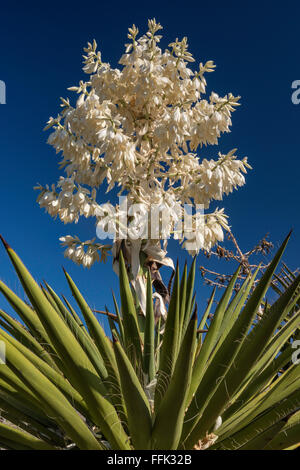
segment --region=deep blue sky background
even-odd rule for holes
[[[47,279],[58,292],[68,292],[61,268],[63,264],[77,282],[93,307],[103,308],[105,303],[112,309],[111,288],[117,289],[118,280],[109,265],[95,265],[89,272],[65,259],[57,238],[64,234],[77,234],[83,239],[94,237],[95,229],[91,220],[82,224],[69,226],[53,220],[38,207],[33,186],[38,182],[43,184],[56,182],[59,176],[57,165],[58,159],[53,149],[46,144],[47,135],[42,130],[50,115],[56,115],[59,109],[59,97],[71,95],[66,89],[86,78],[81,69],[82,48],[95,37],[102,52],[103,59],[116,66],[127,38],[127,28],[134,23],[145,33],[148,18],[154,17],[164,26],[162,46],[166,46],[177,37],[188,36],[190,49],[198,62],[213,59],[217,65],[216,72],[208,75],[208,91],[214,90],[221,95],[230,92],[241,97],[242,106],[234,113],[232,132],[221,139],[219,148],[201,152],[202,156],[216,154],[219,149],[224,153],[237,146],[240,157],[247,155],[254,169],[247,175],[247,185],[223,200],[233,230],[244,250],[250,249],[267,231],[277,247],[292,226],[294,232],[285,256],[286,261],[293,269],[300,265],[299,247],[300,235],[299,204],[299,139],[300,107],[291,103],[291,83],[300,78],[299,35],[300,3],[295,1],[278,3],[266,1],[237,2],[231,1],[202,2],[198,1],[104,2],[92,0],[82,4],[66,1],[57,4],[12,1],[1,6],[0,55],[0,79],[7,83],[7,105],[0,105],[0,150],[1,154],[0,183],[1,218],[0,231],[21,256],[37,279]],[[4,250],[0,247],[0,277],[21,295],[22,291],[17,281]],[[170,255],[183,262],[187,255],[174,242],[170,244]],[[204,287],[199,275],[197,286],[200,302],[208,297],[209,289]],[[207,261],[201,254],[198,263],[218,268],[216,263]],[[6,308],[6,302],[0,298],[0,307]]]

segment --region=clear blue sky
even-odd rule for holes
[[[78,234],[82,239],[94,237],[95,229],[92,221],[66,226],[58,221],[54,221],[38,207],[33,186],[38,182],[42,184],[56,182],[59,176],[57,165],[58,159],[53,149],[46,144],[47,135],[42,130],[50,115],[56,115],[59,108],[59,97],[71,94],[65,90],[86,77],[81,70],[82,49],[88,40],[96,39],[105,60],[116,66],[127,38],[127,28],[134,23],[144,32],[149,18],[155,17],[164,27],[163,47],[177,37],[188,36],[190,49],[198,62],[213,59],[217,65],[216,72],[209,75],[208,91],[213,90],[221,95],[230,92],[241,97],[242,106],[234,113],[232,132],[221,139],[219,147],[201,155],[210,155],[237,147],[239,157],[247,155],[253,168],[247,177],[247,185],[223,200],[233,230],[245,250],[252,247],[267,231],[277,247],[292,226],[295,230],[284,259],[293,268],[300,266],[299,247],[300,231],[299,208],[299,139],[300,107],[291,103],[291,83],[300,78],[299,35],[300,3],[295,1],[278,3],[266,1],[237,2],[229,1],[203,2],[199,1],[103,2],[92,0],[86,3],[63,2],[59,3],[7,2],[1,6],[0,55],[0,79],[5,81],[7,88],[7,105],[0,105],[1,165],[0,169],[1,233],[18,252],[38,280],[45,279],[60,293],[68,291],[61,268],[63,264],[77,282],[93,307],[103,308],[105,303],[112,309],[111,288],[117,289],[117,278],[111,268],[111,264],[94,266],[89,272],[64,259],[58,239],[63,234]],[[0,247],[0,277],[18,293],[22,292],[3,249]],[[171,255],[183,262],[187,255],[173,242],[170,246]],[[206,299],[209,294],[208,288],[203,288],[200,277],[196,285],[202,299]],[[207,263],[201,254],[197,264]],[[6,308],[6,302],[0,298],[0,307]],[[208,266],[217,267],[213,262]]]

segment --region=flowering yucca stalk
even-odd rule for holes
[[[48,141],[63,157],[60,165],[67,174],[50,188],[40,186],[39,204],[53,217],[58,217],[65,223],[78,222],[80,216],[95,217],[100,231],[107,227],[108,220],[119,229],[123,208],[108,202],[101,204],[97,201],[97,191],[104,182],[107,186],[107,192],[118,186],[120,195],[127,196],[127,214],[139,203],[143,213],[148,213],[154,204],[161,209],[167,222],[154,238],[145,235],[149,225],[141,215],[130,218],[130,232],[127,237],[115,236],[113,245],[104,245],[93,240],[82,242],[78,238],[69,235],[60,239],[66,248],[65,255],[77,263],[89,267],[95,260],[106,259],[107,251],[112,248],[115,262],[114,267],[118,273],[118,253],[123,239],[122,247],[125,252],[133,281],[137,281],[140,268],[140,253],[160,263],[173,267],[172,261],[166,258],[166,244],[161,248],[161,240],[166,240],[172,235],[176,238],[176,225],[184,218],[184,204],[200,205],[205,209],[209,208],[211,201],[219,200],[245,182],[244,174],[249,167],[246,156],[243,160],[236,159],[235,149],[224,155],[219,153],[217,160],[200,159],[197,150],[209,144],[216,145],[221,134],[230,130],[232,113],[238,104],[239,97],[235,97],[230,93],[222,98],[213,92],[208,99],[202,98],[206,90],[205,74],[214,70],[215,66],[211,60],[192,71],[188,66],[194,59],[188,49],[187,38],[173,42],[164,52],[158,47],[161,37],[158,33],[163,27],[154,20],[148,20],[148,33],[138,38],[138,29],[133,25],[128,34],[130,42],[120,60],[121,68],[114,69],[107,63],[103,62],[95,41],[85,49],[83,70],[89,75],[89,80],[69,89],[77,92],[79,96],[75,107],[71,106],[69,99],[62,99],[62,111],[56,119],[51,117],[46,128],[54,129]],[[204,230],[197,230],[198,214],[194,214],[189,228],[180,239],[192,255],[202,249],[209,251],[216,242],[223,240],[223,229],[228,230],[227,219],[223,209],[217,209],[213,212],[204,214]],[[134,287],[139,291],[146,285],[142,282]]]

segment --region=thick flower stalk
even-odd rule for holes
[[[128,30],[129,43],[119,62],[120,68],[112,68],[109,63],[103,62],[95,41],[85,49],[83,71],[89,75],[89,80],[69,89],[78,93],[79,97],[75,106],[71,106],[69,99],[62,99],[62,112],[55,118],[51,117],[46,128],[54,129],[47,141],[64,157],[60,163],[66,174],[56,185],[37,188],[41,190],[38,201],[52,217],[58,217],[65,223],[78,222],[80,216],[95,217],[100,232],[104,233],[108,225],[115,229],[112,244],[116,271],[118,267],[118,252],[121,247],[128,250],[128,260],[133,280],[138,278],[141,252],[160,263],[172,266],[172,261],[166,258],[166,249],[162,249],[160,240],[166,240],[172,236],[179,239],[192,255],[202,249],[209,251],[215,243],[223,240],[223,229],[228,230],[227,218],[222,208],[202,215],[202,226],[199,230],[199,211],[192,214],[188,226],[178,233],[177,227],[184,220],[186,204],[199,205],[208,210],[212,201],[220,201],[224,196],[245,183],[244,173],[249,166],[246,158],[238,160],[233,150],[212,160],[201,158],[197,151],[208,144],[216,145],[222,133],[230,131],[231,115],[238,103],[239,97],[235,97],[230,93],[222,98],[213,92],[206,100],[203,96],[206,91],[205,74],[213,71],[215,67],[212,60],[200,65],[196,71],[188,67],[194,60],[188,49],[187,38],[171,43],[164,52],[159,47],[161,25],[154,20],[148,20],[148,33],[138,38],[138,29],[134,26]],[[66,248],[65,255],[78,263],[88,267],[95,261],[105,257],[112,245],[104,245],[93,240],[83,243],[76,237],[67,236],[61,239]],[[128,216],[124,226],[120,221],[125,210],[121,204],[97,201],[97,192],[102,184],[107,184],[107,192],[118,186],[119,195],[126,196],[126,211]],[[154,206],[160,208],[165,222],[160,229],[144,217]],[[124,237],[123,229],[129,230]]]

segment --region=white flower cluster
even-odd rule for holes
[[[92,189],[92,196],[89,190],[75,183],[75,174],[71,177],[67,178],[61,177],[56,187],[52,184],[51,191],[47,184],[46,187],[39,186],[35,187],[41,191],[39,195],[38,200],[40,207],[45,208],[48,213],[54,218],[58,216],[65,224],[73,222],[77,223],[81,215],[85,217],[95,216],[99,207],[95,200],[96,196],[96,190]]]
[[[212,200],[222,200],[223,195],[246,183],[243,174],[249,166],[246,158],[238,160],[232,151],[216,160],[200,159],[197,150],[209,144],[217,144],[222,133],[230,131],[231,115],[238,103],[239,98],[229,94],[221,98],[214,92],[205,100],[206,83],[205,74],[214,70],[215,66],[212,61],[200,64],[197,70],[192,70],[188,65],[195,61],[188,49],[187,39],[174,41],[164,52],[159,46],[161,25],[154,20],[148,20],[148,33],[138,38],[138,29],[134,26],[128,30],[129,43],[119,62],[121,67],[115,69],[103,61],[95,41],[85,48],[84,70],[89,76],[89,80],[69,89],[77,92],[79,96],[75,108],[70,105],[69,99],[62,99],[62,111],[57,118],[50,118],[47,127],[53,129],[48,141],[63,157],[60,167],[65,169],[66,178],[61,178],[56,188],[42,187],[39,202],[53,217],[58,216],[64,223],[77,222],[80,216],[94,216],[100,224],[108,209],[96,203],[97,190],[105,181],[108,192],[116,185],[122,194],[127,196],[129,207],[134,204],[141,204],[148,209],[154,204],[161,204],[173,219],[160,235],[162,239],[170,237],[178,220],[178,205],[182,208],[186,203],[201,204],[208,208]],[[185,242],[185,247],[192,253],[201,249],[209,250],[215,242],[223,239],[223,229],[228,229],[226,217],[221,209],[205,217],[205,231],[193,235],[194,247]],[[82,262],[87,258],[80,251],[76,256],[71,244],[65,253],[77,262]],[[136,219],[136,233],[140,231],[141,220]],[[97,259],[93,252],[88,259]]]
[[[195,171],[189,175],[190,184],[185,189],[184,195],[192,200],[197,204],[203,204],[205,208],[208,208],[212,200],[222,200],[225,193],[227,195],[239,186],[243,186],[245,183],[245,178],[243,173],[247,172],[246,168],[251,168],[247,161],[247,156],[242,160],[237,160],[234,154],[236,150],[235,148],[226,155],[219,154],[219,158],[217,161],[204,159]]]
[[[107,251],[112,247],[107,245],[102,245],[98,243],[95,243],[95,239],[86,241],[87,242],[81,242],[77,236],[73,237],[68,235],[60,238],[61,244],[67,247],[64,255],[79,265],[83,265],[85,267],[90,268],[93,263],[100,260],[99,251],[101,251],[101,261],[106,261],[107,255]]]
[[[205,251],[209,252],[216,243],[223,241],[224,237],[223,229],[228,230],[229,228],[227,224],[227,217],[224,213],[224,209],[216,209],[214,213],[203,216],[201,213],[195,215],[190,233],[186,232],[186,238],[183,242],[183,245],[191,255],[195,255],[202,249]]]

